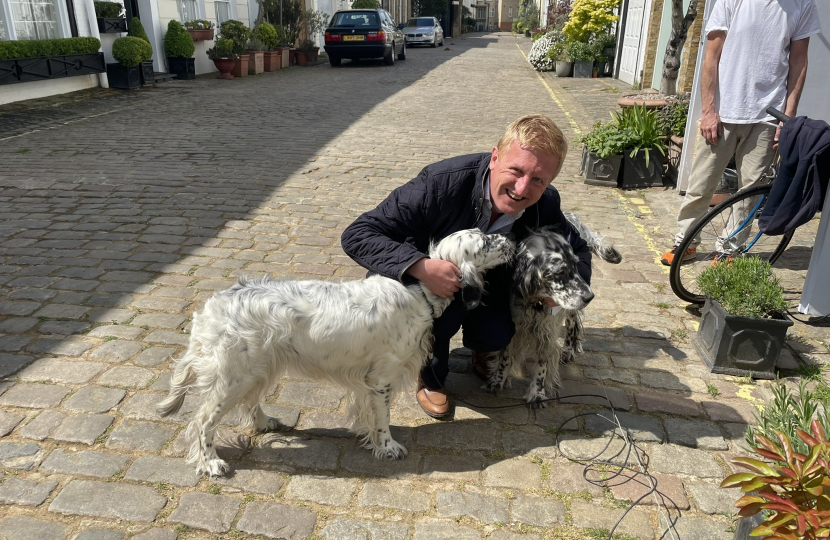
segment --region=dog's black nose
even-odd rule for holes
[[[594,298],[595,294],[590,290],[583,294],[582,299],[586,305],[587,304],[590,303]]]

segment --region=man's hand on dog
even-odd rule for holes
[[[424,258],[413,264],[406,272],[420,281],[431,291],[442,298],[446,298],[451,296],[461,289],[461,272],[457,266],[451,262],[437,259]]]

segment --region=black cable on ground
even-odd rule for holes
[[[454,396],[454,400],[476,409],[492,410],[531,406],[535,408],[549,402],[582,397],[597,398],[605,402],[604,406],[610,410],[612,419],[593,411],[582,412],[568,418],[555,430],[556,446],[559,453],[567,459],[575,463],[584,464],[583,477],[587,482],[603,488],[621,485],[633,481],[647,488],[647,492],[630,504],[611,529],[607,538],[611,540],[615,531],[630,511],[648,497],[653,496],[661,516],[663,518],[662,507],[666,510],[667,529],[661,533],[660,539],[680,540],[680,536],[674,526],[682,513],[674,501],[664,494],[658,491],[658,480],[647,471],[648,456],[644,450],[637,445],[629,430],[621,425],[611,401],[607,396],[595,394],[576,394],[563,397],[547,398],[530,404],[524,403],[496,406],[480,406]],[[608,422],[612,427],[612,433],[603,449],[595,455],[587,458],[579,458],[568,456],[561,448],[560,434],[568,423],[579,417],[596,416]],[[616,438],[623,440],[623,446],[613,455],[607,458],[600,459],[610,448]],[[613,471],[608,478],[589,478],[592,471],[597,473]],[[626,454],[622,464],[614,461],[622,454]],[[633,461],[637,463],[637,469],[627,466]],[[632,476],[622,476],[628,472]],[[664,526],[661,518],[660,527]],[[618,483],[611,483],[619,479]],[[673,517],[672,510],[676,513]]]

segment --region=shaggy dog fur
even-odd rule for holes
[[[200,315],[194,317],[188,350],[175,364],[168,397],[157,405],[162,417],[178,412],[189,389],[200,393],[202,404],[185,432],[190,444],[188,460],[197,464],[197,471],[216,476],[226,473],[229,465],[217,456],[213,438],[220,421],[228,412],[239,406],[246,424],[260,431],[276,429],[279,423],[264,413],[258,404],[275,379],[286,373],[337,383],[348,390],[355,430],[376,457],[397,459],[406,455],[407,450],[390,436],[389,422],[392,392],[413,382],[421,366],[430,355],[433,319],[441,315],[453,298],[440,298],[419,283],[408,286],[381,276],[347,282],[244,280],[209,299]],[[430,257],[451,261],[460,268],[463,298],[470,309],[480,304],[484,272],[513,258],[514,243],[504,235],[486,235],[475,229],[454,233],[430,248]]]
[[[521,376],[525,361],[534,361],[530,385],[524,399],[532,406],[544,406],[543,400],[554,395],[560,385],[559,366],[561,351],[559,341],[567,311],[581,311],[594,297],[590,288],[577,272],[578,259],[565,238],[546,227],[532,234],[517,246],[514,286],[511,292],[511,314],[516,327],[516,333],[504,353],[491,368],[491,377],[483,387],[492,393],[502,389],[510,376]],[[543,297],[551,297],[561,308],[548,309],[539,300]]]

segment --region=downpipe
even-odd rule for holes
[[[84,0],[85,8],[87,15],[88,23],[90,30],[90,37],[94,37],[100,41],[102,40],[98,29],[93,0]],[[107,73],[98,73],[99,83],[102,88],[109,88]],[[103,52],[103,42],[99,48],[99,52]]]

